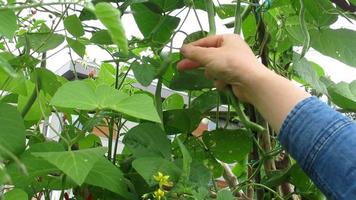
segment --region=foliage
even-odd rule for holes
[[[280,147],[274,133],[251,107],[238,102],[228,91],[221,92],[214,89],[213,82],[204,78],[204,68],[186,72],[178,72],[175,65],[181,58],[180,54],[171,46],[185,21],[185,16],[198,10],[207,14],[210,30],[190,30],[183,43],[188,43],[216,32],[215,17],[233,20],[225,26],[243,34],[246,41],[267,67],[279,74],[302,84],[315,95],[327,97],[330,104],[348,113],[356,111],[356,83],[333,83],[325,74],[321,67],[303,57],[310,47],[330,57],[356,68],[355,50],[356,32],[348,29],[332,29],[331,25],[340,17],[355,19],[355,15],[336,6],[328,0],[310,1],[305,0],[237,1],[221,5],[209,0],[131,0],[53,1],[28,1],[24,3],[14,0],[0,2],[0,184],[5,192],[4,199],[48,199],[53,191],[61,190],[61,199],[70,199],[64,190],[71,190],[74,199],[231,199],[255,195],[256,199],[289,199],[292,191],[278,190],[279,186],[288,189],[288,183],[295,185],[294,194],[305,199],[324,199],[323,195],[303,172]],[[72,51],[84,59],[88,45],[94,45],[105,50],[113,59],[100,64],[98,76],[91,74],[82,81],[75,72],[75,81],[68,81],[47,69],[47,59],[63,50],[69,50],[68,60],[72,60]],[[131,14],[144,38],[127,37],[120,18]],[[61,127],[56,132],[58,140],[47,138],[42,127],[51,116],[59,118]],[[216,123],[217,129],[205,132],[201,138],[192,134],[204,117]],[[100,127],[108,130],[105,136],[108,142],[107,148],[103,147],[101,141],[93,132]],[[157,87],[154,95],[136,88],[132,85],[148,86],[153,82]],[[162,85],[177,91],[162,102],[161,94]],[[215,178],[223,177],[230,188],[217,188]],[[100,22],[104,28],[90,26],[89,20]],[[36,12],[48,15],[47,21],[37,17]],[[125,149],[118,154],[118,144],[122,141]],[[293,51],[295,47],[302,47],[301,55]],[[135,79],[126,77],[132,69]],[[132,128],[125,127],[128,122],[137,124]],[[188,95],[188,102],[181,96],[182,92]],[[196,15],[199,25],[201,16]],[[234,177],[238,179],[239,183],[233,182]],[[233,165],[232,171],[226,163]]]

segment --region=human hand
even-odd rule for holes
[[[239,35],[233,34],[229,34],[227,35],[222,35],[210,36],[183,46],[181,49],[181,53],[185,58],[179,62],[177,66],[179,70],[187,70],[197,68],[201,66],[205,66],[205,74],[207,78],[215,81],[216,88],[222,89],[226,84],[231,85],[235,94],[242,100],[249,101],[248,97],[245,92],[250,84],[252,84],[256,80],[255,77],[258,77],[261,71],[264,71],[265,67],[260,63],[259,63],[254,54],[247,44],[241,39]]]

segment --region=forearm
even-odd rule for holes
[[[258,72],[248,79],[244,85],[242,91],[243,89],[247,99],[250,103],[254,105],[264,118],[271,124],[272,128],[279,132],[280,129],[284,120],[287,116],[290,111],[301,101],[311,95],[295,85],[290,81],[281,76],[278,75],[264,67],[264,69],[260,68]]]

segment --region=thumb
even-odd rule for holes
[[[206,65],[211,59],[214,55],[216,48],[209,48],[191,45],[192,44],[187,44],[189,45],[184,45],[181,49],[181,54],[186,58],[190,60],[198,63],[202,65]]]

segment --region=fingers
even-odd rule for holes
[[[184,45],[181,49],[181,54],[186,58],[190,60],[202,64],[200,65],[204,65],[208,63],[216,54],[216,49],[214,48],[208,48],[196,46],[190,44],[188,45]]]
[[[185,59],[181,60],[178,64],[177,62],[177,66],[178,70],[188,70],[197,68],[201,66],[201,64],[197,62],[195,62],[191,60],[188,59]]]
[[[224,89],[227,85],[225,82],[218,80],[216,81],[214,81],[214,86],[219,90],[220,90]]]
[[[190,45],[204,47],[216,47],[214,48],[220,47],[223,42],[224,35],[215,35],[213,36],[209,36],[201,39],[194,42],[190,43]]]

